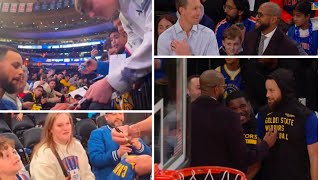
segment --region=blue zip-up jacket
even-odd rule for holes
[[[116,166],[121,160],[121,157],[118,157],[117,152],[119,148],[119,144],[113,141],[112,140],[111,132],[112,128],[107,125],[92,131],[90,138],[88,142],[88,149],[89,159],[92,166],[93,172],[97,180],[106,180],[109,175]],[[140,139],[139,140],[142,145],[142,149],[138,150],[132,147],[132,154],[138,155],[143,154],[151,155],[152,153],[150,148]]]
[[[318,25],[314,22],[312,22],[313,27],[312,30],[312,40],[310,45],[309,40],[309,36],[305,37],[301,37],[300,39],[302,47],[308,55],[317,55],[318,53]],[[295,24],[288,29],[287,36],[294,40],[295,40],[296,36],[295,31]]]

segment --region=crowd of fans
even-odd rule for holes
[[[155,49],[155,55],[318,55],[318,28],[317,9],[313,9],[313,2],[308,0],[300,1],[279,1],[273,0],[269,1],[241,0],[216,1],[214,6],[210,1],[200,0],[175,0],[176,11],[169,14],[162,14],[166,12],[158,8],[155,15],[160,15],[156,20]],[[218,11],[221,16],[214,16]],[[217,6],[221,2],[222,7]]]

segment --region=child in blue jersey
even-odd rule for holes
[[[225,60],[225,64],[216,68],[215,70],[219,72],[224,76],[225,80],[226,88],[225,86],[224,99],[228,96],[226,95],[230,94],[232,92],[242,90],[244,89],[244,85],[241,74],[240,59],[234,58],[226,58]]]
[[[310,18],[312,12],[311,7],[311,2],[307,1],[302,1],[297,3],[293,11],[293,20],[295,24],[289,28],[288,32],[288,36],[290,37],[302,45],[303,48],[308,55],[317,55],[318,53],[318,28],[317,21],[313,22]]]

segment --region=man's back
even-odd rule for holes
[[[245,161],[244,157],[242,157],[247,148],[244,141],[243,134],[238,115],[234,113],[219,102],[208,96],[201,96],[192,103],[191,141],[192,145],[191,152],[191,166],[224,166],[238,169],[244,171],[246,170]]]

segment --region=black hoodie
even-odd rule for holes
[[[305,125],[307,118],[311,112],[308,108],[304,106],[296,99],[295,92],[295,83],[292,71],[284,69],[277,69],[270,74],[266,79],[273,79],[277,84],[281,91],[282,98],[280,103],[278,104],[272,109],[267,106],[263,107],[260,114],[263,126],[265,130],[271,127],[274,127],[278,129],[278,139],[274,146],[270,150],[268,157],[263,162],[261,172],[262,180],[310,180],[310,165],[305,134]]]

